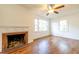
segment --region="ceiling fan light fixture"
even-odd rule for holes
[[[52,6],[50,5],[48,5],[48,9],[51,10],[52,10]]]
[[[62,4],[49,4],[48,7],[46,16],[47,14],[47,16],[52,13],[55,14],[53,13],[58,14],[59,14],[59,10],[65,6]]]
[[[55,11],[51,10],[48,10],[48,13],[53,13]]]

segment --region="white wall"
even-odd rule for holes
[[[36,32],[34,31],[34,20],[38,12],[38,11],[35,10],[29,10],[29,9],[27,9],[27,7],[26,8],[19,5],[6,5],[6,4],[5,5],[0,5],[0,26],[28,26],[28,30],[27,30],[29,34],[29,37],[28,38],[30,39],[27,41],[32,42],[33,40],[34,39],[51,34],[49,33],[49,30],[47,32]],[[5,28],[3,29],[1,28],[0,29],[2,29],[2,30],[0,30],[0,32],[2,33],[2,32],[9,32],[9,31],[11,32],[10,29],[9,30],[5,30]],[[2,41],[0,40],[0,44]],[[16,29],[14,31],[17,31]],[[26,30],[25,31],[26,31]],[[1,37],[1,36],[0,36]],[[0,39],[1,39],[1,38]]]
[[[52,20],[51,25],[51,29],[52,35],[64,37],[68,38],[77,39],[79,40],[79,10],[78,13],[75,9],[74,11],[76,12],[68,14],[57,17],[51,18],[51,22]],[[59,21],[62,20],[68,20],[68,31],[66,32],[61,32],[59,29]]]

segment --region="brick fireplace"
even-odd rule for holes
[[[2,49],[3,51],[7,49],[7,50],[10,49],[20,47],[25,45],[28,44],[28,32],[12,32],[8,33],[3,33],[2,36]]]

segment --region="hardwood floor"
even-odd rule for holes
[[[54,36],[50,36],[48,37],[43,38],[39,39],[33,41],[35,42],[33,42],[28,45],[21,48],[20,49],[8,52],[3,52],[3,54],[78,54],[79,52],[79,40],[68,39],[66,38],[58,37]]]

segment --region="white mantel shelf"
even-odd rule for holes
[[[28,31],[29,27],[27,26],[0,26],[0,32],[4,33],[5,32],[17,32],[24,31]]]
[[[28,28],[30,26],[0,26],[0,28]]]

